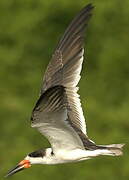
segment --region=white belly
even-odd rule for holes
[[[63,150],[56,152],[57,153],[53,155],[53,158],[51,155],[51,158],[46,160],[47,162],[47,164],[56,164],[67,163],[80,161],[85,160],[90,158],[89,155],[91,151],[82,150],[80,149],[75,149],[77,150],[67,151]]]

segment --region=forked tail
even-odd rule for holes
[[[103,146],[99,145],[98,146],[97,145],[98,149],[100,149],[104,152],[103,155],[119,156],[123,155],[122,148],[123,150],[123,146],[126,144],[113,144],[109,145],[105,145]]]

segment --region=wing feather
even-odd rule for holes
[[[95,146],[81,130],[81,128],[77,128],[80,126],[78,112],[75,108],[74,113],[73,111],[73,107],[71,111],[71,104],[68,104],[67,97],[66,91],[64,87],[60,86],[56,86],[47,90],[39,99],[33,111],[31,120],[32,124],[31,125],[39,130],[49,141],[50,142],[54,152],[60,151],[61,149],[70,150],[77,148],[86,149],[91,149]],[[78,122],[72,120],[76,117],[73,116],[77,116],[78,120]]]
[[[61,86],[55,86],[55,87],[48,89],[39,99],[34,109],[32,115],[31,122],[32,127],[36,127],[49,141],[51,144],[54,151],[54,152],[59,150],[60,149],[69,149],[80,148],[84,148],[83,144],[79,136],[76,132],[71,125],[71,122],[68,117],[68,109],[67,105],[65,92],[65,88]]]
[[[80,12],[73,20],[66,30],[63,36],[59,42],[45,73],[43,81],[41,90],[41,94],[45,92],[47,89],[53,86],[60,85],[64,85],[62,86],[67,87],[67,84],[65,84],[67,78],[73,73],[73,80],[72,77],[70,81],[73,81],[75,72],[72,71],[67,73],[67,71],[71,69],[73,63],[74,64],[75,64],[78,70],[78,76],[80,73],[83,59],[84,50],[83,46],[84,42],[84,33],[86,29],[89,19],[91,16],[91,12],[93,8],[94,7],[90,4],[85,7]],[[78,78],[78,80],[75,85],[76,86],[80,78]],[[71,62],[72,60],[72,64]]]
[[[60,138],[60,133],[64,134],[64,137],[67,136],[67,138],[74,142],[74,146],[82,146],[82,142],[79,137],[81,133],[86,139],[86,127],[85,120],[82,109],[78,93],[77,94],[78,89],[77,85],[80,79],[80,74],[82,67],[84,51],[83,45],[84,41],[84,33],[86,29],[89,18],[90,18],[93,7],[90,3],[77,15],[68,27],[65,32],[62,38],[59,42],[45,73],[41,90],[41,96],[37,102],[32,114],[32,127],[37,127],[41,133],[45,135],[54,147],[54,143],[58,143],[58,146],[64,146],[60,143],[67,144],[65,138]]]

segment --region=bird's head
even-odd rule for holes
[[[28,168],[31,167],[32,164],[43,164],[44,158],[46,154],[46,150],[45,150],[41,149],[43,150],[38,150],[33,152],[29,154],[21,161],[20,160],[20,164],[19,162],[18,165],[9,171],[5,177],[11,176],[12,175],[20,171]]]

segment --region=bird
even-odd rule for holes
[[[42,82],[40,93],[40,95],[32,112],[31,119],[31,125],[33,128],[37,128],[38,131],[47,138],[51,145],[51,148],[41,149],[37,150],[26,155],[24,159],[18,163],[16,167],[12,169],[7,173],[6,177],[10,176],[22,170],[30,167],[34,164],[60,164],[65,163],[76,162],[94,158],[94,157],[102,155],[115,156],[119,156],[123,154],[122,149],[125,144],[98,145],[88,137],[87,132],[85,120],[83,112],[81,105],[80,97],[78,93],[78,83],[81,77],[80,75],[82,67],[84,56],[84,38],[88,23],[90,18],[91,18],[94,7],[91,3],[84,7],[72,21],[66,30],[64,34],[60,40],[55,50],[49,63]]]

